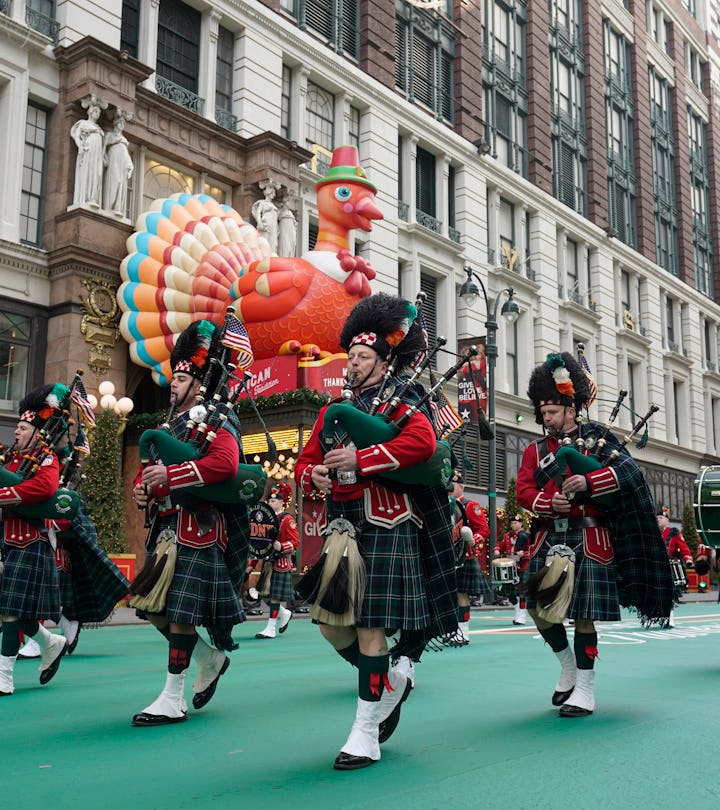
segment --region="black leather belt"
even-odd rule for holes
[[[579,517],[558,518],[554,519],[548,518],[534,518],[532,522],[532,527],[533,531],[539,531],[562,532],[588,528],[600,527],[605,525],[603,519],[597,516],[583,516]]]

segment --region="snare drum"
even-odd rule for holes
[[[497,587],[505,585],[519,584],[516,561],[510,558],[497,558],[492,561],[491,566],[491,580],[493,585]]]
[[[685,567],[681,559],[670,559],[670,563],[674,587],[687,588],[688,582]]]
[[[707,466],[701,468],[696,477],[694,485],[694,511],[696,526],[705,544],[716,548],[720,547],[720,466]]]

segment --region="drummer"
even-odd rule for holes
[[[464,501],[464,480],[461,470],[454,470],[452,480],[453,489],[451,497],[459,507],[460,523],[470,528],[472,533],[461,554],[456,572],[457,581],[458,633],[448,634],[442,641],[447,646],[464,646],[470,643],[469,629],[470,613],[470,596],[484,598],[492,593],[486,576],[481,566],[481,558],[487,566],[487,543],[489,536],[489,526],[483,510],[477,501]]]
[[[670,510],[666,505],[657,514],[657,521],[671,564],[678,565],[680,569],[676,582],[676,600],[687,590],[688,581],[687,567],[693,567],[693,560],[692,553],[679,528],[670,526]],[[669,627],[674,627],[674,611],[671,611]]]
[[[493,554],[495,558],[505,557],[512,558],[515,562],[517,567],[518,585],[522,585],[526,581],[529,562],[529,557],[527,553],[527,549],[530,543],[530,534],[524,529],[524,515],[517,513],[509,521],[509,531],[504,534],[503,538],[494,549]],[[522,625],[526,624],[526,597],[524,591],[512,594],[511,601],[514,605],[513,625]]]
[[[545,435],[525,448],[517,478],[517,503],[538,515],[532,523],[527,608],[540,633],[560,661],[561,674],[552,696],[552,704],[560,707],[560,717],[577,718],[592,714],[595,708],[594,667],[598,652],[597,621],[617,621],[621,619],[618,583],[622,583],[622,603],[635,609],[643,622],[666,624],[673,602],[673,587],[666,555],[655,518],[652,497],[639,467],[605,426],[589,421],[580,423],[577,418],[590,401],[589,380],[572,354],[552,354],[532,372],[527,392]],[[556,460],[555,454],[567,438],[577,455],[571,461],[589,471],[579,474]],[[554,578],[557,594],[539,604],[536,593],[549,587]],[[563,622],[568,616],[575,621],[574,643],[571,648]],[[597,456],[587,460],[589,441],[579,447],[574,440],[593,438]],[[543,579],[550,574],[550,581],[543,587]]]

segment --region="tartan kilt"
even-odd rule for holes
[[[4,544],[2,553],[4,568],[0,583],[0,614],[24,619],[51,620],[57,622],[60,616],[60,594],[54,550],[46,540],[38,540],[23,548]]]
[[[272,603],[291,601],[293,598],[292,575],[290,571],[277,571],[273,570],[271,577],[269,598],[268,596],[265,601]]]
[[[527,572],[527,578],[540,571],[544,565],[547,553],[552,545],[564,543],[575,551],[575,581],[572,600],[568,617],[574,620],[619,621],[621,617],[614,567],[612,563],[605,565],[585,555],[583,549],[583,530],[579,529],[560,534],[549,534],[530,562]],[[527,608],[537,608],[536,600],[527,598]]]
[[[491,590],[486,577],[482,572],[478,559],[475,557],[469,558],[456,570],[457,582],[457,589],[459,593],[464,593],[470,596],[478,596],[490,594]]]
[[[430,615],[418,545],[418,527],[409,519],[393,527],[377,526],[366,521],[363,499],[359,500],[328,502],[328,522],[337,517],[344,517],[355,527],[358,537],[358,548],[366,566],[367,582],[362,608],[356,623],[356,627],[369,628],[423,629],[430,624]]]
[[[216,544],[202,549],[177,544],[177,556],[173,578],[168,591],[164,614],[170,622],[206,627],[211,630],[229,631],[234,625],[244,621],[241,604],[230,579],[222,552]],[[147,615],[144,611],[138,614]]]

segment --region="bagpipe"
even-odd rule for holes
[[[649,420],[660,408],[652,403],[645,415],[639,418],[623,441],[618,443],[606,452],[610,438],[610,429],[628,392],[621,390],[609,418],[600,436],[582,434],[582,419],[578,419],[579,425],[578,435],[574,440],[567,436],[562,439],[562,444],[554,453],[550,453],[541,460],[538,473],[558,479],[563,478],[565,470],[569,469],[572,474],[584,475],[612,465],[622,454],[628,444],[633,441],[640,431],[646,428]],[[612,494],[592,496],[592,500],[605,505],[612,505],[616,497]]]
[[[233,408],[240,394],[245,391],[256,415],[265,431],[271,456],[274,451],[274,443],[247,388],[247,380],[250,375],[245,372],[240,380],[235,375],[237,368],[230,360],[231,348],[223,344],[223,339],[229,324],[234,318],[234,307],[228,307],[225,320],[218,340],[213,342],[215,349],[213,356],[208,357],[207,369],[196,398],[196,404],[191,408],[183,437],[179,438],[170,433],[173,410],[176,404],[173,400],[164,424],[158,429],[144,430],[139,439],[140,459],[143,467],[159,461],[166,465],[195,461],[206,455],[219,430],[232,427]],[[262,498],[267,476],[262,466],[240,462],[235,476],[219,484],[208,484],[192,488],[187,492],[201,499],[219,503],[253,505]],[[220,376],[210,392],[211,381],[219,368]]]
[[[54,451],[74,422],[71,413],[72,395],[83,374],[82,370],[77,370],[69,387],[61,385],[62,395],[52,413],[41,428],[37,429],[29,447],[24,450],[21,463],[14,473],[0,466],[0,487],[14,487],[31,477]],[[32,504],[24,504],[13,505],[10,510],[23,518],[40,520],[44,519],[67,520],[72,518],[76,515],[82,499],[79,492],[62,486],[68,479],[61,477],[61,485],[51,498]],[[7,455],[14,451],[11,447]],[[6,455],[1,460],[4,464]]]
[[[414,404],[408,405],[396,417],[400,404],[440,348],[445,342],[445,338],[438,338],[433,348],[414,369],[412,375],[400,385],[384,410],[378,414],[377,409],[381,403],[383,390],[392,373],[390,366],[368,413],[355,407],[349,399],[351,393],[346,389],[343,393],[343,400],[329,405],[325,414],[321,438],[328,446],[339,432],[346,434],[359,449],[390,441],[399,435],[404,425],[427,404],[446,382],[453,377],[470,358],[478,354],[477,347],[471,346],[455,364],[429,389]],[[447,487],[452,474],[452,448],[446,440],[437,440],[432,457],[424,463],[405,468],[380,473],[381,477],[398,483]]]

